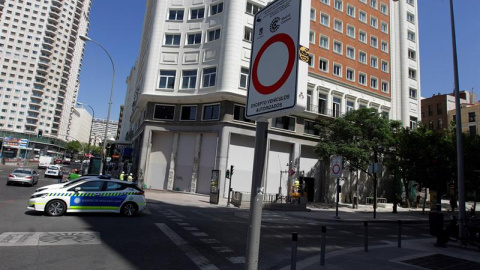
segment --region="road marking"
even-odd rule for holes
[[[208,237],[208,234],[207,234],[203,232],[192,232],[192,235],[200,237]]]
[[[99,232],[7,232],[0,235],[0,246],[33,246],[56,245],[76,245],[97,244],[101,244],[101,240]]]
[[[188,226],[191,224],[187,223],[177,223],[178,225],[183,226]]]
[[[176,210],[167,209],[167,211],[179,218],[184,218],[187,217],[183,215],[175,211]]]
[[[214,239],[200,239],[200,241],[204,242],[202,243],[211,244],[215,244],[220,243],[218,240]]]
[[[172,221],[177,222],[181,222],[184,220],[182,219],[171,219]]]
[[[212,247],[213,250],[219,253],[227,253],[234,252],[233,250],[228,247]]]
[[[209,260],[198,252],[196,249],[192,247],[184,240],[164,223],[156,223],[156,226],[176,245],[191,259],[193,263],[203,270],[219,270],[215,265],[211,264]]]
[[[198,228],[194,227],[184,227],[182,228],[188,231],[198,231]]]
[[[227,257],[227,261],[228,259],[231,263],[236,264],[245,263],[246,260],[245,257],[241,256],[242,257]]]

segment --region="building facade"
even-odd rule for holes
[[[220,194],[226,196],[229,184],[224,172],[234,165],[231,185],[234,191],[250,192],[252,176],[256,123],[245,118],[245,106],[249,74],[250,55],[254,17],[269,1],[174,0],[162,1],[148,0],[139,55],[127,81],[127,94],[125,99],[120,140],[132,141],[134,152],[134,169],[139,179],[149,188],[192,192],[209,194],[212,176],[219,174]],[[416,2],[412,0],[391,1],[383,0],[311,0],[310,23],[310,57],[308,82],[305,86],[307,108],[303,113],[275,118],[269,121],[268,143],[265,172],[265,192],[287,194],[287,187],[293,178],[303,177],[309,188],[310,200],[317,200],[326,196],[331,180],[322,178],[325,168],[314,152],[318,137],[314,126],[321,119],[333,119],[349,111],[364,107],[374,108],[388,118],[400,120],[408,127],[413,119],[420,119],[420,89],[418,27]]]
[[[106,119],[94,118],[92,123],[91,138],[91,144],[97,146],[98,146],[104,143],[103,142],[105,136],[105,132],[107,120]],[[109,123],[107,133],[107,140],[111,139],[115,139],[117,135],[118,125],[118,121],[110,120]]]
[[[89,143],[90,130],[91,130],[93,118],[87,110],[83,107],[77,107],[72,111],[72,116],[70,134],[66,139],[69,141],[77,140],[82,143]]]
[[[79,0],[65,1],[53,0],[49,1],[29,0],[18,1],[12,0],[0,0],[0,63],[1,67],[0,80],[0,101],[2,105],[0,113],[0,131],[21,133],[27,137],[42,132],[44,137],[55,139],[65,139],[65,135],[70,135],[71,123],[79,88],[79,72],[83,56],[84,42],[80,42],[79,36],[87,33],[91,4],[91,0]]]

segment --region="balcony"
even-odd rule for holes
[[[48,22],[51,26],[55,26],[55,29],[58,24],[58,20],[52,17],[50,17],[48,18]]]
[[[32,119],[38,119],[38,115],[40,114],[28,113],[26,118],[29,119],[29,118]]]
[[[307,107],[305,111],[321,115],[332,117],[341,117],[339,116],[346,114],[343,112],[341,112],[337,110],[326,109],[326,107],[324,106],[319,106],[311,104],[307,104]]]
[[[60,17],[58,13],[53,11],[52,9],[49,14],[50,16],[50,18],[52,18],[58,21],[58,20]]]
[[[25,124],[26,128],[28,126],[32,127],[38,125],[35,123],[30,123],[26,122]]]
[[[40,106],[32,105],[30,105],[28,110],[36,112],[39,112],[40,110]]]
[[[53,122],[56,123],[60,123],[61,122],[61,118],[57,117],[54,117],[54,118]]]

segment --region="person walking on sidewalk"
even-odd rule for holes
[[[123,170],[119,176],[119,179],[122,180],[124,180],[124,172]]]
[[[133,182],[133,177],[132,173],[129,173],[128,177],[127,178],[128,183],[129,182]]]

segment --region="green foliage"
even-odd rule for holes
[[[77,153],[82,151],[82,146],[80,142],[75,140],[76,141],[72,141],[66,144],[66,150],[71,153]]]
[[[102,151],[102,147],[100,146],[91,146],[90,151],[93,154],[100,154]]]

